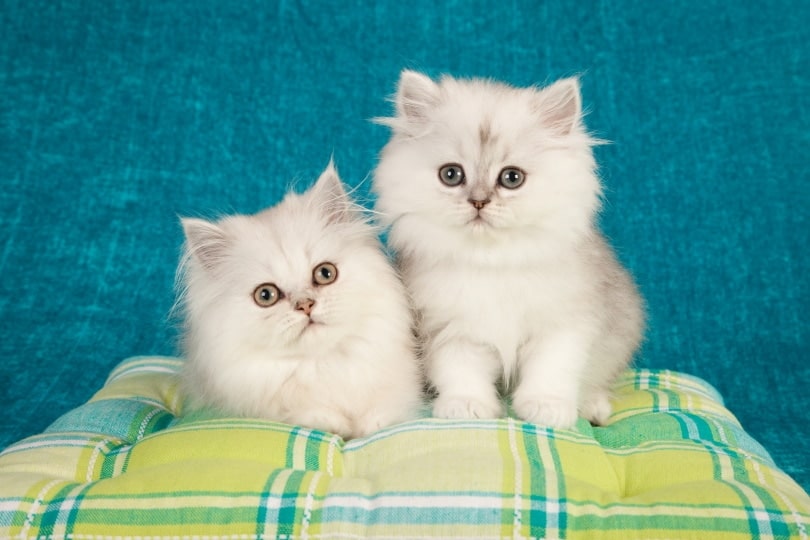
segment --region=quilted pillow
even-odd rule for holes
[[[697,378],[668,371],[629,370],[619,381],[610,425],[595,429],[581,419],[574,430],[551,430],[515,419],[454,421],[427,418],[387,428],[367,438],[346,442],[328,433],[256,419],[218,418],[204,412],[179,418],[178,373],[182,360],[162,357],[138,357],[124,361],[111,374],[106,385],[88,403],[62,416],[46,432],[12,445],[0,455],[0,537],[94,539],[114,537],[163,539],[176,538],[280,539],[327,538],[633,538],[807,538],[810,527],[810,497],[772,462],[765,450],[743,431],[713,388]]]

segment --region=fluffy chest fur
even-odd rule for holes
[[[516,362],[516,355],[520,346],[531,338],[565,325],[573,325],[593,317],[593,287],[579,261],[547,260],[538,259],[519,266],[494,266],[467,260],[443,260],[426,268],[417,255],[404,261],[404,277],[420,315],[421,331],[432,340],[441,340],[453,337],[462,337],[469,340],[492,345],[497,349],[506,370],[511,371]]]

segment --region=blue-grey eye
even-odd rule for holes
[[[457,164],[449,164],[442,166],[439,170],[439,179],[444,184],[451,187],[455,187],[464,183],[466,177],[463,168]]]
[[[313,269],[313,283],[317,285],[327,285],[332,283],[337,279],[338,273],[337,267],[333,264],[329,262],[322,262]]]
[[[507,189],[518,189],[525,181],[525,174],[522,170],[512,167],[506,167],[499,173],[498,184]]]
[[[260,307],[264,308],[269,307],[277,303],[283,296],[283,294],[278,287],[271,283],[263,283],[254,289],[253,298],[254,302]]]

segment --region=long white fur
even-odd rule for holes
[[[180,301],[185,317],[185,386],[192,407],[208,406],[221,409],[226,414],[265,418],[334,432],[348,438],[364,436],[383,427],[416,417],[422,404],[422,376],[416,359],[411,309],[402,282],[381,249],[376,229],[368,223],[365,213],[352,203],[331,163],[312,188],[302,194],[290,193],[280,204],[255,215],[233,215],[212,223],[198,219],[182,219],[186,240],[186,254],[179,274],[182,293]],[[267,309],[257,306],[252,298],[256,286],[267,282],[276,284],[286,297]],[[337,281],[325,286],[313,286],[312,271],[320,262],[331,262],[338,267]],[[313,298],[312,320],[319,324],[309,326],[309,317],[293,305],[301,298]]]
[[[402,273],[419,315],[419,330],[428,379],[438,392],[433,415],[450,418],[496,417],[504,413],[496,387],[499,379],[514,390],[511,403],[519,417],[549,426],[569,427],[579,414],[595,423],[604,424],[610,415],[609,392],[615,376],[628,365],[642,338],[644,323],[643,303],[629,273],[622,267],[594,223],[602,194],[591,147],[599,142],[590,137],[583,126],[579,84],[575,78],[561,80],[546,88],[516,88],[489,80],[444,78],[437,82],[418,72],[403,71],[395,98],[396,116],[376,120],[392,128],[392,137],[382,151],[373,184],[377,197],[376,209],[389,230],[389,242],[398,255]],[[461,164],[466,172],[466,184],[450,188],[439,181],[438,170],[447,163]],[[499,173],[506,166],[517,167],[526,173],[525,185],[510,191],[496,184]],[[490,198],[476,222],[477,210],[467,200]]]

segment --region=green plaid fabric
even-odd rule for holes
[[[426,418],[386,429],[369,437],[347,442],[327,433],[260,420],[224,418],[203,414],[178,417],[178,358],[138,357],[122,362],[92,401],[60,418],[44,433],[16,443],[0,454],[0,538],[67,538],[77,540],[112,538],[188,539],[423,538],[555,538],[734,539],[807,538],[810,533],[810,496],[775,466],[766,452],[743,431],[713,388],[697,378],[672,372],[628,371],[619,382],[610,425],[595,429],[582,420],[573,430],[551,430],[515,419],[450,421]]]

